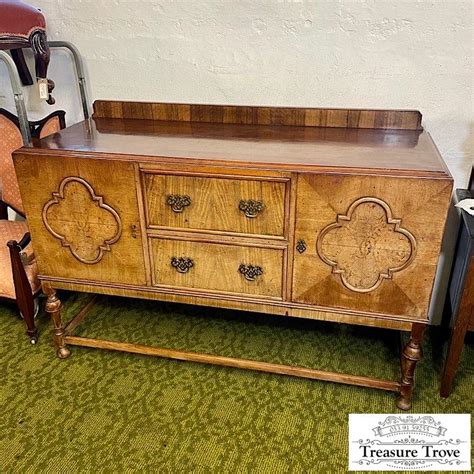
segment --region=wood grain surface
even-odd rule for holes
[[[146,284],[143,251],[141,239],[140,223],[135,186],[135,172],[133,164],[113,161],[89,160],[82,162],[72,159],[52,157],[30,157],[26,159],[17,159],[15,164],[30,229],[34,243],[35,254],[42,272],[75,279],[80,278],[98,279],[104,282],[121,282]],[[48,215],[55,230],[65,236],[65,240],[59,238],[51,233],[43,217],[43,210],[59,191],[62,180],[72,177],[77,178],[89,183],[97,198],[116,212],[120,219],[120,234],[118,239],[94,264],[87,261],[98,255],[98,248],[108,239],[116,235],[117,223],[113,215],[99,207],[99,201],[95,201],[87,189],[76,181],[73,182],[74,186],[66,191],[60,210],[57,204]]]
[[[256,295],[272,297],[282,299],[283,286],[283,263],[284,253],[283,249],[273,249],[224,244],[150,238],[153,281],[155,285],[168,287],[201,289],[229,293]],[[262,268],[262,274],[256,277],[254,281],[247,280],[244,275],[238,271],[241,264],[256,266]],[[173,257],[190,259],[194,265],[185,273],[181,273],[170,263]]]
[[[166,174],[156,174],[146,173],[144,177],[144,187],[146,195],[147,226],[155,227],[194,229],[235,232],[245,234],[255,234],[271,236],[284,236],[285,202],[286,186],[284,182],[244,179],[233,177],[226,179],[192,176],[178,176]],[[239,209],[240,201],[261,203],[264,208],[253,217],[247,217],[245,211]],[[173,206],[166,202],[169,196],[189,197],[189,203],[182,209],[173,210]]]
[[[285,317],[294,317],[380,328],[409,331],[414,320],[403,316],[399,316],[365,313],[349,310],[343,310],[335,308],[320,308],[316,306],[262,298],[250,297],[246,295],[227,295],[223,299],[222,294],[216,293],[212,294],[202,290],[194,291],[160,287],[139,287],[131,285],[117,284],[104,284],[100,282],[67,279],[40,275],[42,281],[53,286],[58,289],[133,298],[138,298],[221,308],[235,309],[241,311],[249,311]]]
[[[81,122],[35,144],[34,148],[25,147],[20,150],[24,154],[55,154],[85,158],[90,156],[135,162],[138,157],[141,163],[224,166],[231,164],[247,169],[277,170],[293,172],[311,171],[360,172],[376,174],[385,173],[400,176],[439,177],[443,179],[450,177],[449,172],[428,133],[418,129],[394,129],[310,127],[298,125],[256,125],[194,121],[172,121],[137,118],[102,118],[98,117],[92,120]]]
[[[431,294],[452,186],[450,181],[408,179],[368,176],[320,175],[300,175],[298,181],[295,238],[306,240],[308,250],[302,254],[296,253],[294,259],[293,301],[372,312],[385,312],[397,315],[409,315],[416,318],[427,319]],[[341,217],[346,216],[352,204],[361,199],[368,199],[370,208],[343,221]],[[321,234],[329,226],[340,231],[323,242],[318,251],[318,240]],[[379,204],[373,204],[374,199],[383,202],[390,209],[390,216]],[[371,288],[381,274],[387,275],[375,287]],[[344,278],[353,284],[344,284]]]
[[[67,335],[65,339],[68,344],[79,346],[127,352],[167,358],[171,359],[208,364],[230,367],[311,379],[342,383],[351,385],[371,387],[389,391],[398,391],[400,387],[399,383],[393,381],[378,379],[371,377],[352,375],[312,369],[303,367],[298,367],[260,361],[193,352],[121,342],[72,336]]]
[[[413,110],[394,110],[314,108],[238,106],[219,105],[158,103],[96,100],[94,104],[94,117],[101,118],[142,119],[166,121],[202,122],[230,124],[324,127],[412,130],[421,130],[421,112]]]

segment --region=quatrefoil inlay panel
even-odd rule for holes
[[[320,232],[317,241],[317,251],[320,257],[324,262],[332,267],[332,273],[339,275],[343,285],[351,291],[363,293],[371,292],[380,286],[384,279],[392,279],[394,273],[399,272],[408,267],[415,257],[416,245],[415,237],[406,229],[401,227],[401,219],[394,218],[391,209],[387,203],[380,199],[372,197],[364,197],[353,202],[344,215],[338,215],[336,222],[329,225]]]
[[[111,251],[111,246],[119,240],[122,232],[122,225],[120,217],[114,208],[105,203],[103,197],[97,195],[91,185],[84,179],[77,177],[67,177],[61,181],[58,192],[52,192],[52,199],[45,204],[42,215],[44,223],[47,229],[53,236],[61,241],[62,246],[68,248],[74,257],[81,262],[87,264],[96,264],[103,258],[105,252]]]

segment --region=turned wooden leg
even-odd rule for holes
[[[400,394],[397,400],[397,407],[403,410],[407,410],[411,408],[412,396],[415,381],[414,376],[415,370],[417,363],[422,357],[422,348],[421,346],[424,332],[426,328],[425,324],[413,323],[410,338],[408,342],[403,349],[401,356],[401,369],[402,375],[400,385]]]
[[[47,296],[47,299],[45,308],[46,312],[51,315],[54,326],[54,343],[57,350],[57,356],[62,359],[67,358],[70,354],[70,350],[66,346],[64,339],[64,330],[61,317],[61,302],[57,296],[55,290],[48,285],[44,285],[43,290]]]

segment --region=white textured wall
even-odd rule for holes
[[[474,139],[473,82],[473,2],[460,0],[408,0],[336,1],[233,0],[35,0],[30,2],[43,10],[47,18],[50,39],[72,40],[79,47],[86,61],[92,98],[97,98],[237,104],[389,108],[414,108],[422,111],[426,128],[431,132],[459,187],[465,186],[473,157]],[[56,95],[59,106],[67,110],[69,123],[80,118],[78,100],[71,94],[70,75],[66,54],[53,55],[50,75],[57,83]],[[51,109],[34,101],[34,94],[29,92],[29,107],[34,117]],[[5,96],[6,81],[4,73],[0,79],[0,106],[12,107],[11,99]],[[446,244],[445,258],[449,258],[452,238]]]

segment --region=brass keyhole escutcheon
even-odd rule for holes
[[[299,239],[296,246],[296,250],[301,254],[305,252],[307,248],[306,243],[303,239]]]

